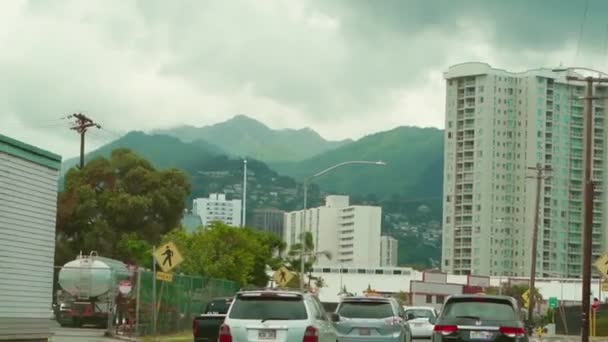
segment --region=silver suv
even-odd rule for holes
[[[335,328],[320,302],[315,296],[297,291],[269,290],[254,290],[252,291],[242,291],[237,294],[220,329],[218,342],[225,342],[266,341],[279,342],[333,342],[337,340]]]
[[[403,314],[403,309],[394,298],[372,297],[346,297],[341,301],[336,310],[337,316],[332,318],[336,321],[336,327],[338,331],[338,338],[340,342],[403,342],[409,339],[408,333],[404,325]]]

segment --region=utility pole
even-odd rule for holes
[[[73,114],[68,116],[67,118],[75,118],[76,120],[70,128],[80,134],[81,139],[80,148],[80,169],[83,169],[85,164],[84,160],[85,138],[85,134],[90,127],[94,127],[101,128],[101,126],[83,114],[78,112],[77,114]]]
[[[550,167],[544,167],[538,162],[535,167],[528,167],[528,169],[536,171],[536,175],[528,178],[536,178],[536,192],[534,212],[534,220],[532,242],[532,249],[530,273],[529,290],[528,313],[528,322],[531,328],[532,327],[533,315],[535,304],[535,298],[536,294],[535,289],[535,284],[538,241],[539,212],[540,206],[541,185],[544,178],[543,172],[550,171]]]
[[[246,206],[247,186],[247,159],[244,159],[243,162],[244,175],[243,178],[243,190],[242,209],[242,227],[246,227]]]
[[[593,205],[593,195],[594,189],[592,180],[593,122],[593,100],[603,99],[603,97],[593,97],[593,87],[594,83],[608,82],[608,77],[584,77],[567,75],[566,79],[569,81],[581,81],[586,83],[586,95],[580,99],[585,99],[584,132],[584,187],[583,192],[584,212],[582,237],[583,241],[582,290],[581,323],[581,342],[588,342],[590,330],[590,308],[592,261]],[[596,72],[599,71],[582,68],[573,68],[565,70],[580,69]]]

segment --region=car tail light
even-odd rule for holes
[[[522,337],[526,335],[525,329],[524,328],[516,327],[500,327],[500,330],[499,328],[500,333],[508,337],[514,338],[517,337]]]
[[[311,326],[308,326],[305,331],[303,339],[303,342],[318,342],[318,333],[317,329]]]
[[[219,331],[219,335],[218,342],[232,342],[232,338],[230,328],[228,325],[224,324],[222,324]]]
[[[196,337],[198,334],[198,323],[195,318],[195,320],[193,320],[192,325],[192,331],[193,337]]]
[[[401,324],[402,324],[403,320],[399,317],[392,317],[385,320],[386,324],[390,326],[397,326]]]
[[[457,331],[458,330],[457,326],[453,325],[435,325],[434,327],[434,331],[443,335],[448,335],[453,333]]]

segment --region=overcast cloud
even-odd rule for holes
[[[119,134],[133,129],[148,130],[186,124],[201,126],[225,120],[237,114],[247,114],[274,128],[298,128],[309,126],[330,139],[354,138],[402,125],[443,127],[444,87],[442,74],[450,65],[468,61],[485,61],[494,66],[518,71],[545,66],[580,65],[608,71],[608,1],[588,0],[588,11],[584,17],[586,1],[420,0],[299,0],[135,1],[113,0],[83,1],[9,1],[0,1],[0,133],[22,140],[70,157],[78,153],[78,138],[60,118],[74,112],[83,111],[107,128],[90,134],[91,148],[107,142]]]

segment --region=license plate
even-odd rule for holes
[[[370,334],[370,330],[366,328],[360,328],[359,330],[359,334],[362,336],[369,336]]]
[[[470,339],[483,340],[488,340],[492,338],[493,337],[493,333],[492,332],[482,331],[471,331],[470,334]]]
[[[276,338],[276,330],[260,330],[258,333],[258,338],[261,340],[275,340]]]

